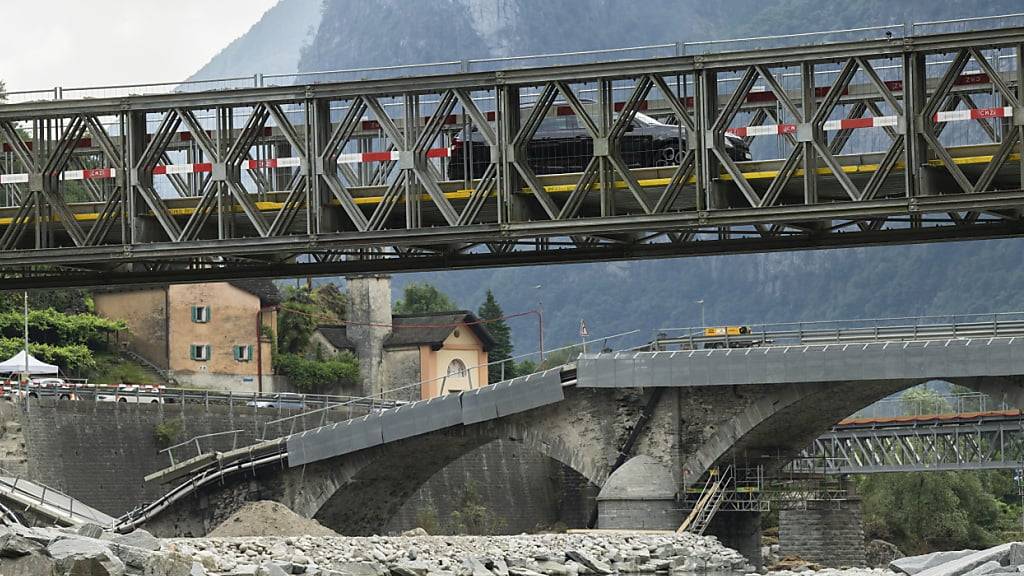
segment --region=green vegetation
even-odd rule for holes
[[[175,444],[180,436],[184,428],[183,419],[177,418],[172,420],[165,420],[161,422],[154,427],[154,441],[160,449],[165,449]]]
[[[335,357],[326,359],[318,358],[308,358],[297,354],[281,353],[274,357],[274,367],[277,372],[288,377],[290,382],[299,392],[308,393],[323,393],[337,386],[343,387],[354,386],[359,383],[359,366],[357,358],[349,352],[343,352]]]
[[[439,290],[433,285],[425,283],[410,283],[404,289],[403,298],[395,303],[394,314],[406,315],[425,314],[457,310],[456,306],[445,293]]]
[[[29,293],[29,352],[42,361],[56,365],[67,374],[79,377],[88,375],[98,368],[96,355],[110,349],[112,335],[127,329],[123,322],[109,320],[87,312],[92,309],[92,298],[83,290],[65,290],[35,291]],[[0,356],[7,358],[24,349],[24,301],[21,293],[1,293],[0,298]]]
[[[148,369],[133,361],[109,352],[96,352],[94,356],[95,366],[84,374],[92,383],[103,384],[119,384],[123,383],[138,384],[161,384]]]
[[[494,296],[492,290],[487,290],[485,300],[478,310],[478,316],[483,320],[489,320],[484,325],[495,341],[495,345],[489,352],[488,356],[490,364],[488,375],[489,384],[500,381],[503,373],[506,378],[515,376],[515,365],[511,358],[513,354],[513,348],[510,329],[503,317],[504,313]]]
[[[441,529],[437,511],[432,505],[428,505],[418,509],[416,515],[416,526],[423,529],[430,535],[437,535],[441,533]]]
[[[278,318],[278,330],[277,347],[281,353],[300,354],[308,352],[310,338],[317,325],[326,324],[336,324],[344,321],[348,304],[347,296],[333,284],[323,284],[311,291],[305,288],[284,288],[284,296]]]
[[[865,531],[868,539],[879,538],[896,544],[905,554],[916,554],[939,550],[988,547],[1004,539],[1004,534],[1020,530],[1019,520],[1022,510],[1018,493],[1011,473],[1004,471],[960,471],[866,475],[855,480],[856,491],[862,496]],[[899,396],[905,412],[911,414],[938,414],[951,412],[952,408],[945,397],[926,387],[914,387]],[[967,391],[956,386],[954,392]]]
[[[477,483],[470,480],[459,497],[458,507],[451,512],[446,519],[441,519],[435,507],[429,505],[419,508],[416,513],[416,525],[432,535],[447,534],[475,535],[498,534],[502,532],[506,525],[505,521],[486,507],[480,494]],[[539,527],[538,531],[565,531],[564,525],[557,523],[550,527]]]
[[[1020,503],[1012,475],[1006,472],[970,472],[965,471],[868,475],[857,479],[857,491],[862,495],[865,532],[867,539],[879,538],[894,543],[906,554],[918,554],[936,550],[979,549],[994,545],[1003,539],[1004,533],[1019,532]]]

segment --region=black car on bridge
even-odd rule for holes
[[[593,155],[593,141],[587,129],[580,125],[576,115],[546,116],[527,146],[527,158],[530,168],[537,174],[552,174],[582,172]],[[638,112],[620,140],[619,149],[623,160],[629,168],[641,168],[678,165],[687,148],[686,131],[677,125],[666,124]],[[472,129],[467,147],[465,138],[461,133],[454,138],[447,173],[448,179],[481,178],[490,162],[490,148],[478,130]],[[727,132],[725,142],[729,157],[737,161],[751,160],[749,146],[745,140]]]

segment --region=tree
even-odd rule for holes
[[[495,298],[492,291],[487,289],[485,300],[478,310],[478,316],[483,320],[489,321],[485,325],[495,342],[488,355],[491,365],[488,372],[490,384],[500,381],[502,377],[509,378],[515,376],[514,364],[511,358],[513,354],[513,346],[511,340],[511,331],[504,318],[504,313]]]
[[[79,314],[93,311],[93,301],[91,295],[87,290],[81,289],[67,288],[67,289],[35,290],[29,291],[29,307],[34,310],[43,310],[51,308],[62,313]],[[22,292],[5,292],[0,294],[0,312],[22,312],[24,303]]]
[[[394,309],[396,314],[411,315],[451,311],[457,309],[449,297],[431,284],[423,283],[410,283],[404,288],[403,298],[396,303]]]
[[[285,354],[302,354],[307,350],[311,336],[318,323],[318,309],[306,288],[285,288],[285,293],[278,318],[278,350]]]
[[[907,554],[918,554],[938,550],[973,548],[978,549],[989,547],[997,542],[993,533],[1005,525],[1002,512],[1005,507],[986,487],[980,474],[972,472],[929,472],[921,473],[881,474],[861,477],[856,490],[862,495],[866,537],[879,538],[892,542]]]
[[[911,415],[931,415],[948,413],[952,411],[949,403],[947,399],[933,390],[923,387],[914,387],[903,393],[900,398],[905,413]]]

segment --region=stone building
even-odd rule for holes
[[[359,358],[364,395],[379,395],[386,391],[396,391],[387,395],[389,399],[426,399],[445,393],[480,387],[488,383],[488,352],[494,344],[493,338],[471,311],[456,311],[419,315],[392,315],[390,278],[382,275],[348,277],[349,308],[347,325],[319,325],[312,337],[312,344],[328,356],[345,350],[352,351]]]
[[[271,391],[276,388],[273,371],[271,334],[263,331],[265,325],[275,334],[280,293],[270,280],[253,280],[210,283],[116,288],[97,291],[93,296],[97,315],[125,321],[129,330],[122,343],[126,351],[158,370],[168,379],[178,384],[212,389],[250,392]]]

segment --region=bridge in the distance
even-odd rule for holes
[[[523,68],[518,60],[433,69],[418,77],[401,76],[407,69],[354,72],[368,80],[160,93],[149,88],[12,95],[0,108],[0,268],[8,287],[411,270],[692,255],[1013,236],[1024,233],[1022,168],[1024,27],[1012,19],[993,20],[993,29],[933,34],[928,26],[887,28],[747,42],[760,50],[731,50],[727,43],[656,56],[654,49],[540,60],[585,63]]]

